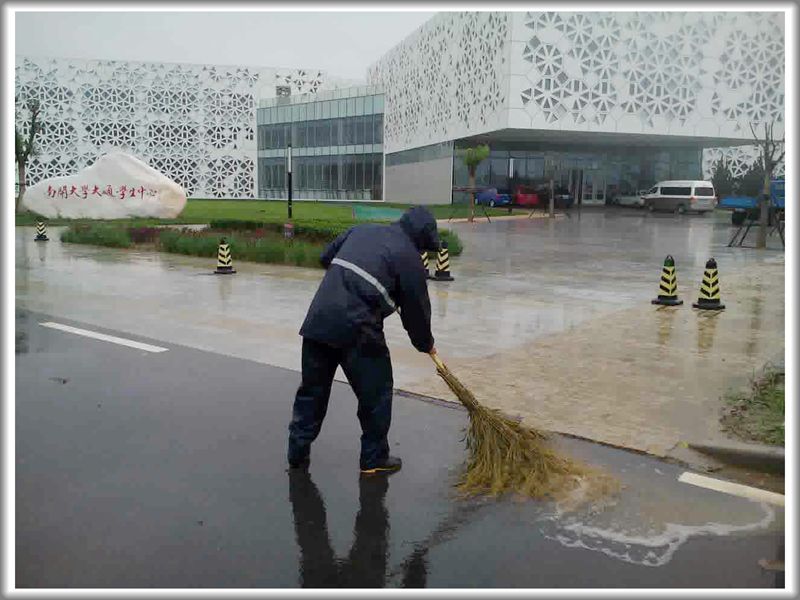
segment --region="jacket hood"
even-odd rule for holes
[[[436,221],[432,214],[425,207],[413,207],[404,213],[397,223],[411,239],[420,252],[424,250],[435,251],[439,249],[439,239]]]

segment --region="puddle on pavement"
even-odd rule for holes
[[[659,567],[668,564],[678,549],[692,537],[713,535],[718,536],[727,536],[757,531],[766,529],[774,522],[776,514],[773,508],[765,504],[758,504],[762,516],[751,522],[743,524],[726,524],[712,521],[695,525],[667,522],[662,524],[660,528],[643,528],[639,530],[634,529],[623,519],[603,525],[595,525],[584,521],[577,517],[550,517],[541,524],[540,531],[545,537],[570,548],[580,548],[604,554],[615,559],[634,564],[653,567]]]
[[[561,510],[557,507],[550,513],[534,519],[542,535],[567,547],[584,549],[602,553],[617,560],[645,566],[658,567],[668,563],[680,547],[692,538],[700,536],[730,536],[782,528],[783,524],[777,516],[783,512],[767,504],[715,493],[710,498],[705,490],[686,489],[683,494],[676,494],[675,486],[685,485],[676,482],[671,468],[665,468],[665,473],[646,464],[635,468],[623,470],[623,488],[620,494],[603,498],[575,510]]]

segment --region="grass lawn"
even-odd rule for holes
[[[194,200],[190,200],[180,215],[174,219],[135,218],[111,220],[107,222],[138,226],[146,226],[175,223],[186,224],[200,224],[219,219],[230,219],[256,221],[285,218],[287,214],[287,201]],[[351,203],[320,202],[308,201],[293,201],[293,218],[339,221],[352,221]],[[450,217],[466,217],[468,213],[468,206],[436,205],[427,207],[437,219],[446,219]],[[16,225],[34,225],[38,219],[35,215],[28,213],[16,214]],[[89,219],[50,219],[46,222],[51,225],[97,222]],[[412,204],[382,203],[364,203],[370,206],[405,209]],[[486,208],[490,215],[508,215],[508,208]],[[527,214],[526,209],[514,209],[513,214]],[[477,206],[476,215],[483,216],[483,211]]]
[[[785,423],[785,373],[783,369],[767,368],[763,375],[751,382],[748,392],[729,395],[726,399],[726,406],[722,421],[723,428],[738,437],[747,440],[776,445],[784,445]]]

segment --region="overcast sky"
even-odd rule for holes
[[[367,67],[432,16],[433,12],[199,12],[195,13],[121,12],[28,12],[16,14],[16,54],[76,58],[95,58],[167,62],[179,62],[276,67],[297,67],[322,69],[335,76],[364,80]]]

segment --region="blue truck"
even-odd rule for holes
[[[749,218],[752,220],[757,220],[759,215],[758,198],[747,196],[727,196],[720,199],[717,208],[732,211],[731,220],[733,225],[741,225]],[[785,179],[777,179],[771,181],[770,188],[770,222],[774,213],[785,210]]]

